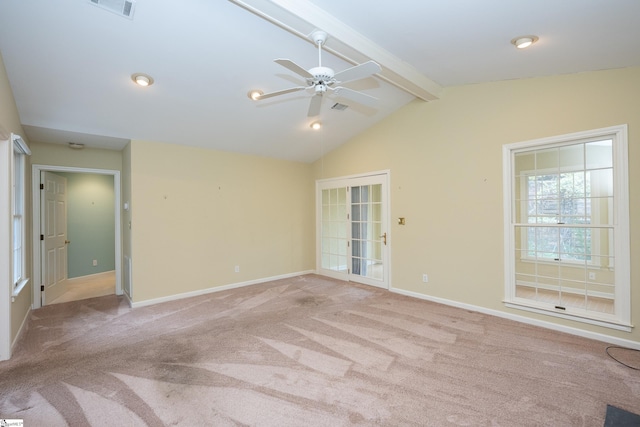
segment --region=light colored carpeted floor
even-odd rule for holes
[[[607,403],[634,412],[640,412],[640,373],[611,360],[605,353],[606,344],[476,313],[401,296],[383,290],[310,275],[131,310],[121,297],[109,296],[48,306],[33,312],[26,333],[10,361],[0,363],[0,418],[23,418],[26,426],[111,426],[115,425],[138,426],[339,426],[343,425],[440,426],[603,426]]]

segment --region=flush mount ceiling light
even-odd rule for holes
[[[137,85],[145,87],[152,85],[154,81],[152,77],[143,73],[134,73],[136,74],[132,74],[131,78]]]
[[[511,42],[515,47],[519,49],[523,49],[528,47],[537,42],[539,38],[537,36],[529,35],[527,36],[520,36],[515,38],[511,40]]]
[[[317,121],[315,121],[310,124],[311,129],[316,130],[320,130],[322,126],[321,122]]]
[[[83,143],[69,142],[68,144],[69,148],[76,149],[83,149],[85,145]]]
[[[247,93],[249,98],[255,101],[259,99],[264,93],[262,91],[258,90],[252,90]]]

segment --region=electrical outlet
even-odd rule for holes
[[[428,283],[428,276],[427,274],[423,274],[422,279],[422,280],[424,283]]]
[[[236,265],[234,270],[237,274],[240,270],[240,269],[239,265]]]
[[[94,259],[92,263],[94,265],[92,266],[96,266],[98,265],[98,261]]]

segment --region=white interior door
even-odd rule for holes
[[[318,187],[318,271],[322,274],[344,280],[348,280],[389,289],[389,253],[388,198],[388,174],[375,175],[319,182]]]
[[[42,172],[41,181],[42,185],[41,190],[42,195],[41,210],[41,234],[42,252],[41,261],[43,290],[42,295],[42,306],[50,303],[66,291],[68,279],[67,262],[67,207],[67,180],[63,177],[50,172]]]

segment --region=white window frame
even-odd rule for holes
[[[13,154],[10,161],[12,165],[11,202],[12,228],[11,226],[11,264],[12,296],[15,297],[22,291],[29,281],[29,277],[27,269],[27,249],[26,245],[27,239],[27,228],[28,224],[26,216],[26,171],[27,167],[26,156],[31,155],[31,151],[22,138],[18,135],[12,134],[11,137]],[[16,219],[20,222],[18,234],[16,236]],[[17,255],[16,251],[20,251]]]
[[[504,303],[507,307],[596,325],[629,332],[632,328],[631,321],[630,273],[629,200],[628,165],[628,132],[627,125],[616,126],[503,145],[503,187],[504,209],[504,248],[505,298]],[[516,213],[514,195],[514,154],[521,151],[547,148],[574,143],[587,142],[599,138],[613,140],[613,192],[614,196],[613,219],[615,266],[614,315],[574,310],[567,308],[560,310],[550,305],[546,306],[534,301],[516,297],[515,265],[516,255],[515,240],[516,226],[520,221]]]

